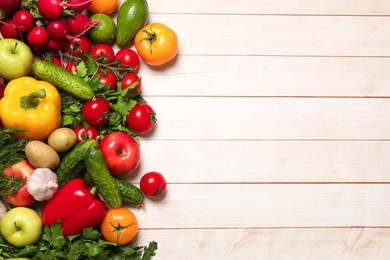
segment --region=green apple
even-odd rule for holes
[[[34,210],[30,208],[26,207],[14,207],[4,214],[0,222],[0,231],[3,236],[8,242],[14,246],[18,247],[22,247],[36,243],[39,239],[42,231],[42,220],[39,214]]]
[[[31,70],[34,60],[34,56],[31,51],[29,47],[23,42],[19,40],[7,38],[0,40],[0,59],[1,63],[0,70],[0,77],[2,77],[8,81],[24,76],[27,76],[31,74]]]

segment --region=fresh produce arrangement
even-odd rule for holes
[[[157,125],[155,109],[142,97],[142,77],[137,73],[140,66],[162,66],[172,61],[178,54],[178,38],[173,29],[160,22],[149,23],[149,7],[146,0],[66,0],[0,0],[0,190],[0,259],[149,259],[156,254],[157,242],[151,241],[146,247],[136,244],[136,237],[140,236],[137,212],[148,205],[144,198],[161,199],[167,188],[167,183],[163,175],[156,171],[144,173],[138,186],[124,178],[134,173],[141,161],[141,138],[152,134]]]

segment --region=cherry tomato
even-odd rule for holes
[[[91,41],[84,35],[80,35],[82,36],[74,37],[72,38],[67,41],[65,46],[64,49],[65,52],[72,50],[73,50],[72,56],[81,57],[82,55],[82,51],[86,51],[89,52],[91,48]],[[78,49],[76,49],[76,44],[78,47]]]
[[[90,51],[91,55],[99,62],[106,63],[104,64],[112,63],[115,59],[115,53],[113,49],[110,45],[104,43],[100,43],[93,46]]]
[[[139,55],[144,62],[152,66],[159,66],[164,64],[170,61],[175,58],[178,52],[178,38],[176,33],[172,29],[165,25],[160,23],[153,23],[147,25],[137,33],[134,40],[134,44]]]
[[[108,242],[115,243],[119,245],[124,245],[132,241],[135,237],[138,231],[138,222],[136,217],[128,208],[124,207],[120,207],[118,208],[111,208],[107,213],[101,224],[101,232],[104,237]]]
[[[154,111],[152,107],[145,103],[140,103],[136,105],[130,110],[128,117],[127,115],[127,117],[126,122],[129,128],[130,128],[139,134],[144,134],[148,133],[152,130],[153,130],[156,125],[155,111]]]
[[[139,57],[137,53],[133,50],[132,49],[122,48],[124,49],[120,49],[115,55],[115,58],[121,62],[121,67],[131,66],[133,72],[137,71],[139,67],[140,63]]]
[[[65,69],[74,74],[77,75],[78,73],[77,69],[75,65],[77,61],[75,60],[70,60],[66,66]]]
[[[83,104],[82,110],[82,114],[84,118],[87,123],[93,126],[101,126],[105,124],[108,120],[110,110],[110,106],[108,101],[105,99],[101,97],[95,97],[94,99],[87,101]]]
[[[131,73],[127,73],[123,78],[121,82],[122,82],[122,88],[123,90],[129,87],[133,84],[139,81],[135,86],[134,88],[136,89],[138,93],[141,93],[142,83],[140,78],[137,74]]]
[[[77,143],[79,143],[85,140],[92,139],[99,141],[100,138],[98,130],[94,127],[92,126],[88,126],[87,128],[83,125],[82,124],[74,127],[74,129],[73,129],[77,136]]]
[[[142,176],[141,180],[140,181],[140,188],[141,190],[147,197],[155,199],[163,196],[166,190],[166,181],[164,177],[161,173],[155,171],[151,171]]]
[[[100,71],[100,70],[96,73],[98,74],[100,83],[101,83],[107,86],[111,90],[115,90],[117,85],[117,77],[115,73],[111,70],[105,69],[107,70]]]

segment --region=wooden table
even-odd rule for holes
[[[143,80],[143,95],[157,112],[158,128],[152,135],[141,140],[142,158],[141,166],[131,181],[138,184],[141,176],[148,171],[156,170],[164,174],[168,182],[167,194],[162,201],[146,200],[146,208],[134,210],[141,224],[137,242],[144,245],[153,239],[160,244],[155,259],[169,260],[276,259],[384,259],[389,257],[390,251],[390,1],[382,0],[277,0],[213,1],[149,0],[151,22],[162,22],[175,29],[180,39],[180,52],[176,60],[163,68],[154,69],[142,64],[139,73]]]

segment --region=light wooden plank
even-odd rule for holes
[[[151,13],[201,13],[224,14],[318,14],[322,15],[326,14],[331,15],[386,15],[390,14],[390,5],[388,1],[382,0],[364,0],[360,1],[350,0],[343,0],[339,1],[335,0],[326,1],[316,0],[293,0],[289,1],[279,0],[254,0],[236,1],[232,0],[218,1],[209,1],[205,0],[193,1],[189,3],[177,0],[168,0],[164,1],[154,0],[148,0]]]
[[[257,56],[180,56],[174,65],[161,71],[142,64],[138,74],[142,76],[143,88],[143,95],[147,96],[151,95],[198,96],[314,96],[386,96],[390,96],[390,58],[344,58],[322,57],[279,57]]]
[[[385,120],[390,118],[390,100],[379,98],[364,99],[358,98],[339,98],[335,99],[323,98],[246,98],[224,97],[218,98],[196,97],[148,97],[148,102],[156,110],[159,126],[150,138],[155,139],[387,139],[390,135],[390,120]]]
[[[377,229],[353,227],[349,228],[341,228],[327,229],[317,228],[269,229],[210,229],[202,230],[194,229],[176,230],[140,230],[138,235],[137,242],[145,246],[152,240],[156,241],[159,247],[153,259],[169,259],[173,260],[190,259],[196,260],[201,259],[207,260],[226,259],[232,260],[253,259],[294,259],[298,260],[337,259],[365,260],[370,259],[386,259],[390,253],[390,230],[386,228]]]
[[[294,55],[317,56],[389,56],[390,35],[387,33],[390,22],[390,16],[367,17],[357,16],[277,16],[239,15],[203,15],[181,14],[152,14],[149,22],[162,22],[175,29],[179,36],[179,55],[186,55]]]
[[[253,228],[276,227],[344,227],[348,226],[385,227],[390,226],[390,208],[385,205],[390,205],[390,186],[386,184],[286,184],[176,184],[168,183],[166,195],[162,200],[156,201],[145,199],[145,209],[133,209],[137,217],[141,228],[153,229],[170,228]]]
[[[390,182],[390,142],[385,141],[285,141],[199,140],[156,140],[142,139],[141,144],[142,157],[140,167],[129,176],[121,176],[133,183],[138,183],[143,174],[150,171],[160,171],[172,183],[204,183],[265,182],[272,183],[317,182]]]

